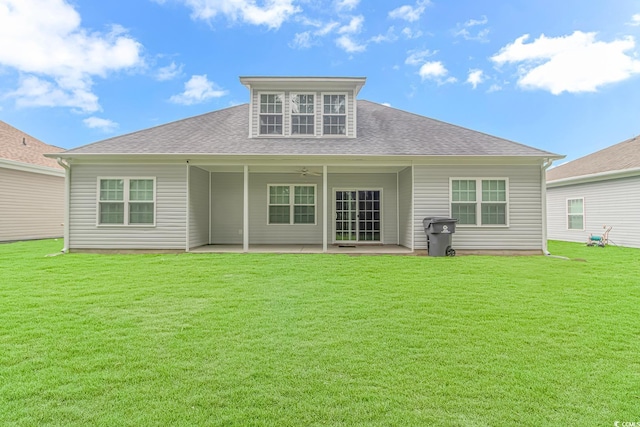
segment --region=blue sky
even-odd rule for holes
[[[248,90],[239,83],[238,76],[365,76],[368,80],[359,97],[519,142],[575,158],[640,134],[640,0],[517,0],[506,2],[470,0],[328,0],[324,1],[302,0],[0,0],[0,119],[50,144],[68,148],[249,101]]]

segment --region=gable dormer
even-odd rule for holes
[[[334,138],[338,137],[349,138],[356,138],[356,97],[367,79],[360,77],[240,77],[240,82],[250,90],[250,122],[249,137],[254,138]]]

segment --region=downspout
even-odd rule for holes
[[[61,253],[69,253],[69,234],[70,212],[70,198],[71,176],[71,171],[70,164],[66,162],[62,159],[58,157],[57,162],[61,167],[65,169],[65,195],[64,222],[64,226],[63,237],[64,245]]]
[[[550,252],[548,251],[547,236],[547,202],[546,179],[546,171],[552,164],[554,160],[546,158],[541,167],[541,188],[542,210],[542,248],[544,256],[551,256]]]

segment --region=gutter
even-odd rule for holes
[[[64,246],[61,253],[69,253],[69,242],[70,206],[70,200],[71,178],[71,169],[70,164],[66,161],[58,157],[57,162],[61,167],[65,169],[65,200],[64,223]]]
[[[547,209],[546,172],[548,168],[552,165],[554,159],[546,158],[541,167],[541,184],[542,218],[542,248],[544,256],[552,256],[548,250],[547,235]]]

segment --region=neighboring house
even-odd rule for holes
[[[547,176],[548,232],[549,238],[575,242],[586,242],[590,234],[603,235],[605,225],[613,227],[609,235],[610,241],[620,246],[640,247],[640,136],[638,136],[549,170]]]
[[[239,245],[247,252],[253,245],[278,244],[316,245],[325,252],[330,245],[400,245],[415,251],[427,249],[422,220],[428,216],[451,216],[460,219],[453,242],[456,249],[534,251],[540,253],[546,248],[544,204],[545,170],[552,160],[562,156],[378,104],[355,99],[366,78],[312,77],[240,77],[240,81],[250,90],[250,104],[240,105],[79,147],[56,155],[67,162],[70,197],[65,249],[173,249],[188,250],[204,245]]]
[[[0,241],[8,241],[62,237],[64,229],[63,225],[65,208],[64,197],[64,170],[54,159],[46,158],[43,154],[65,151],[60,148],[48,145],[13,127],[0,120]]]

